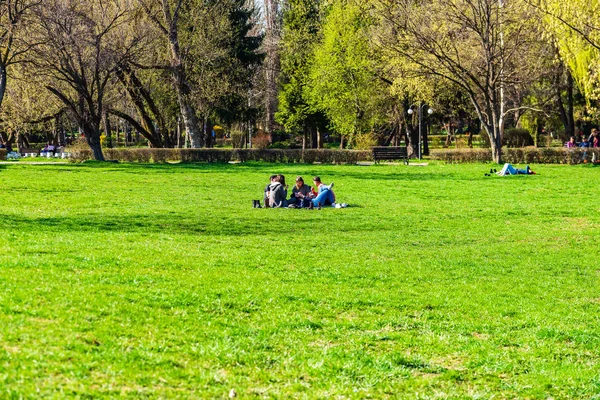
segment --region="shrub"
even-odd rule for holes
[[[492,154],[490,149],[479,149],[463,148],[461,149],[441,149],[431,150],[431,158],[435,160],[440,160],[449,163],[464,163],[487,162],[492,161]]]
[[[358,150],[366,150],[378,145],[378,140],[373,132],[366,133],[358,134],[354,136],[354,148]]]
[[[519,128],[512,129],[508,129],[504,131],[503,146],[512,147],[519,147],[534,146],[534,140],[532,136],[528,130]]]
[[[244,132],[237,130],[233,130],[231,133],[231,138],[232,144],[234,148],[243,148],[246,143],[246,135]]]
[[[217,138],[216,141],[215,146],[220,147],[232,147],[232,140],[229,138],[224,137],[222,138]]]
[[[491,147],[491,142],[490,137],[487,131],[483,130],[482,130],[480,134],[482,146],[482,148],[490,149]]]
[[[69,145],[65,149],[65,151],[71,153],[70,159],[74,161],[81,161],[88,160],[93,158],[92,152],[90,148],[85,139],[80,137],[75,140]]]
[[[223,163],[235,160],[240,162],[253,161],[260,161],[274,163],[323,163],[328,164],[355,163],[361,161],[372,161],[372,150],[366,150],[355,151],[351,150],[307,149],[309,150],[293,149],[180,149],[129,148],[121,148],[117,149],[102,149],[106,159],[128,162],[154,163],[177,162],[205,162],[212,163],[219,162]],[[92,153],[89,149],[74,150],[72,160],[77,161],[88,160],[92,158]]]
[[[260,149],[264,149],[268,147],[270,143],[270,139],[269,135],[262,133],[253,138],[252,139],[252,144],[255,148]]]
[[[594,153],[597,160],[600,160],[600,149],[596,148],[592,149],[585,149],[577,148],[573,149],[561,148],[543,148],[527,147],[529,148],[503,149],[503,161],[513,164],[531,164],[535,163],[556,164],[571,164],[590,163]],[[450,150],[431,150],[431,158],[449,163],[461,163],[492,162],[492,156],[491,151],[487,149],[454,149]]]

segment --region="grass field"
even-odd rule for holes
[[[0,166],[2,184],[0,262],[0,398],[80,397],[227,398],[233,388],[239,398],[504,398],[561,399],[600,398],[600,203],[600,169],[587,166],[533,166],[538,176],[484,177],[489,165],[370,166],[245,165],[28,165],[18,163]],[[320,175],[327,184],[333,179],[338,199],[351,204],[348,209],[300,210],[251,209],[251,199],[261,198],[269,174],[282,171],[292,183],[294,175]]]

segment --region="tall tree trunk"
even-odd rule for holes
[[[54,122],[54,124],[58,133],[59,145],[61,146],[65,146],[66,144],[66,139],[65,130],[62,122],[60,116],[56,116]]]
[[[424,121],[424,128],[422,132],[423,150],[423,155],[425,155],[429,156],[430,152],[429,153],[428,135],[429,129],[429,125],[428,121]]]
[[[573,78],[571,72],[567,69],[567,110],[568,126],[567,133],[569,137],[574,136],[575,134],[574,106],[574,97],[573,99],[574,83]]]
[[[452,121],[451,119],[448,119],[443,122],[443,128],[446,132],[446,139],[445,139],[443,147],[445,148],[449,148],[452,143],[453,133],[454,135]]]
[[[502,163],[502,141],[500,128],[498,124],[490,125],[484,123],[484,127],[490,138],[491,149],[493,162],[498,163],[498,164]]]
[[[277,86],[279,66],[279,44],[280,38],[279,15],[279,0],[264,0],[265,14],[265,22],[266,30],[264,42],[266,56],[265,65],[265,84],[266,88],[265,97],[265,130],[267,134],[272,134],[274,129],[274,117],[277,107]]]
[[[407,124],[406,129],[406,134],[407,148],[408,148],[407,152],[409,157],[418,157],[418,127],[416,130],[413,124]]]
[[[323,136],[321,131],[317,125],[316,129],[317,139],[317,147],[315,148],[319,149],[323,148]]]
[[[572,76],[568,68],[561,68],[557,74],[554,82],[556,102],[559,113],[563,126],[568,137],[574,136],[575,132],[574,113],[574,101],[573,96],[574,84]],[[566,87],[567,101],[566,108],[563,102],[562,83],[563,73],[566,74]]]
[[[203,140],[197,117],[194,109],[186,98],[187,96],[184,90],[183,90],[178,86],[178,99],[181,113],[186,134],[190,139],[190,144],[192,148],[200,148],[204,145]]]
[[[306,150],[307,146],[307,141],[308,131],[309,129],[306,123],[305,122],[303,130],[302,145],[302,150]]]
[[[4,98],[6,91],[7,79],[7,75],[6,66],[0,65],[0,107],[2,106]]]
[[[316,126],[312,126],[310,127],[311,141],[311,148],[314,149],[318,148],[318,130]]]
[[[86,140],[92,151],[94,159],[97,161],[105,161],[104,155],[103,155],[100,137],[99,125],[98,123],[95,127],[93,123],[87,122],[82,122],[80,126],[85,135]]]
[[[112,131],[109,118],[108,113],[105,109],[103,112],[103,122],[106,139],[106,144],[108,148],[112,148],[113,147],[112,140]]]
[[[122,65],[116,72],[117,77],[127,91],[128,95],[135,107],[141,123],[135,122],[128,118],[128,121],[136,126],[137,131],[141,133],[150,143],[152,147],[158,148],[165,147],[169,148],[174,146],[161,113],[150,93],[143,85],[133,70],[127,65]]]
[[[171,67],[173,82],[176,90],[181,113],[186,133],[190,138],[192,148],[199,148],[203,146],[202,132],[199,125],[195,110],[189,98],[189,87],[182,59],[178,35],[178,20],[179,2],[176,8],[175,15],[171,14],[171,8],[168,0],[162,0],[163,12],[168,28],[168,38],[171,54]]]

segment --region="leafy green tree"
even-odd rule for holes
[[[256,33],[254,22],[256,10],[246,5],[246,0],[210,0],[205,3],[212,3],[207,13],[200,14],[197,7],[182,23],[189,27],[181,38],[188,46],[188,58],[195,60],[189,71],[192,93],[191,97],[200,113],[204,123],[206,138],[210,141],[210,132],[214,120],[229,126],[233,124],[255,120],[258,110],[250,104],[248,97],[252,90],[255,78],[264,59],[261,47],[263,37]]]
[[[314,108],[307,97],[308,92],[304,89],[310,82],[311,65],[314,59],[314,49],[320,39],[321,15],[319,8],[319,1],[311,0],[289,0],[284,10],[283,21],[283,32],[281,44],[281,69],[279,99],[279,109],[276,115],[276,120],[283,125],[286,131],[291,133],[299,131],[306,135],[307,131],[311,133],[311,147],[319,149],[322,145],[321,134],[325,120],[323,114]]]
[[[378,66],[376,57],[369,43],[369,31],[373,22],[368,12],[368,5],[355,0],[335,0],[328,10],[322,30],[322,38],[315,48],[314,60],[311,65],[309,85],[305,88],[311,104],[315,109],[323,111],[331,123],[333,129],[350,143],[355,135],[371,131],[379,124],[385,121],[386,99],[390,98],[387,88],[377,74]]]
[[[582,93],[589,99],[600,97],[599,85],[600,73],[600,26],[595,21],[600,10],[600,0],[573,0],[568,2],[559,0],[527,0],[528,4],[541,12],[544,29],[551,39],[556,42],[560,55],[570,70],[572,76]]]

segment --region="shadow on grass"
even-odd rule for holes
[[[230,174],[264,174],[267,182],[269,174],[278,173],[284,173],[289,178],[298,175],[303,175],[306,181],[310,181],[314,175],[320,175],[325,182],[332,181],[341,181],[345,179],[353,180],[418,181],[435,181],[451,179],[462,180],[471,180],[472,178],[459,173],[447,172],[443,173],[403,166],[391,166],[379,165],[369,166],[347,165],[284,164],[275,164],[255,162],[250,162],[239,164],[217,163],[188,163],[166,164],[152,164],[85,162],[85,163],[65,165],[45,165],[37,167],[44,168],[50,168],[60,170],[94,170],[101,169],[107,171],[116,171],[136,174],[141,172],[174,173],[187,173],[192,172]]]
[[[83,215],[60,217],[47,217],[31,218],[15,215],[4,215],[2,224],[20,232],[31,231],[64,232],[98,232],[160,234],[170,233],[177,234],[203,235],[252,236],[268,234],[273,235],[288,235],[292,229],[297,234],[313,232],[315,225],[322,221],[325,211],[292,210],[284,210],[280,212],[268,210],[257,210],[255,214],[239,214],[233,213],[224,217],[211,215],[192,217],[185,215],[171,214],[166,216],[132,215],[125,216],[115,215]],[[373,230],[378,228],[361,225],[353,227],[346,227],[345,231],[359,230],[364,231]],[[281,221],[284,216],[286,221]]]

